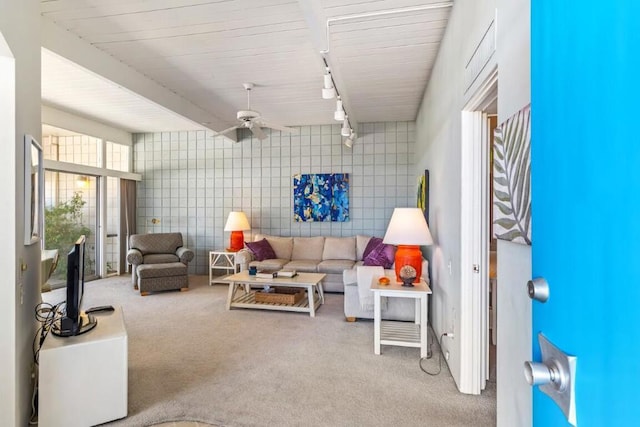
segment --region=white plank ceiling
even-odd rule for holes
[[[332,124],[335,101],[320,98],[324,69],[322,50],[329,50],[324,55],[331,68],[349,115],[356,123],[415,119],[447,22],[452,3],[423,0],[54,0],[43,0],[41,10],[45,18],[170,90],[231,126],[235,124],[235,112],[247,106],[242,82],[253,82],[252,106],[270,121],[284,125]],[[85,65],[73,68],[46,50],[43,56],[43,101],[134,131],[183,130],[199,127],[197,122],[168,117],[169,111],[100,78],[100,70]]]

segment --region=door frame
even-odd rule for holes
[[[16,128],[16,59],[0,30],[0,142],[0,179],[5,183],[0,199],[7,211],[0,227],[0,237],[8,248],[0,259],[0,265],[5,285],[0,287],[0,321],[3,325],[0,329],[0,362],[3,366],[3,372],[0,376],[0,394],[5,396],[0,403],[0,425],[17,425],[21,417],[20,411],[25,405],[19,399],[25,393],[18,395],[20,388],[27,382],[22,380],[24,372],[18,370],[18,336],[15,328],[27,326],[17,324],[17,305],[22,295],[23,287],[21,272],[22,261],[18,263],[18,253],[22,258],[22,236],[18,240],[16,214],[17,196],[17,178],[16,164],[23,164],[15,160],[22,157],[17,153]]]
[[[484,81],[466,103],[461,113],[461,237],[460,248],[461,296],[460,307],[461,323],[460,327],[461,359],[460,391],[465,393],[480,394],[485,388],[488,377],[489,333],[488,287],[489,265],[489,217],[488,184],[489,176],[488,165],[489,147],[486,108],[497,99],[498,77],[497,65],[493,67]]]

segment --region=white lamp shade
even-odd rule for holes
[[[223,231],[243,231],[250,230],[250,225],[246,216],[244,212],[238,211],[230,212],[225,226]]]
[[[398,245],[430,245],[434,243],[423,213],[421,209],[417,208],[395,208],[393,213],[383,240],[384,243]]]

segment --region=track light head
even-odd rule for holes
[[[328,71],[325,75],[324,73],[324,86],[322,86],[326,89],[333,88],[334,86],[332,80],[331,75]]]
[[[348,117],[345,116],[341,130],[341,135],[347,137],[351,135],[352,131],[349,124]]]
[[[322,98],[325,99],[330,99],[334,98],[336,94],[335,89],[335,88],[331,87],[333,88],[323,88],[322,91]]]
[[[344,145],[349,148],[352,148],[354,142],[357,138],[357,133],[353,132],[353,130],[351,130],[351,133],[348,138],[344,141]]]
[[[330,70],[327,66],[324,76],[324,83],[322,91],[322,95],[323,99],[331,99],[335,97],[336,93],[332,78],[330,72]]]
[[[338,96],[336,104],[336,109],[334,113],[334,119],[337,121],[343,121],[345,118],[345,112],[343,108],[343,104],[339,96]]]

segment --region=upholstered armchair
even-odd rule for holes
[[[187,265],[194,257],[194,251],[183,246],[182,233],[155,233],[153,234],[138,234],[130,236],[130,248],[127,254],[127,261],[132,267],[132,283],[135,289],[139,289],[142,296],[149,292],[175,289],[188,290],[188,282]]]

